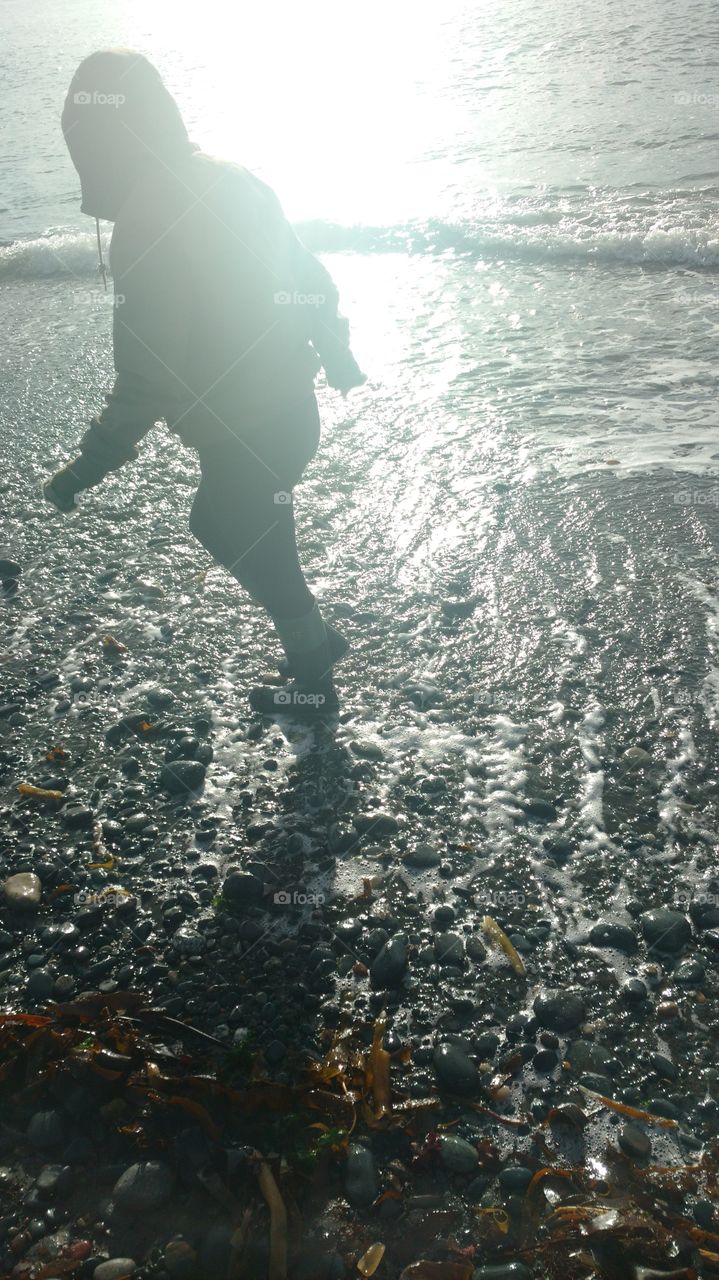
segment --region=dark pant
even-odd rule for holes
[[[199,451],[201,478],[190,515],[190,529],[217,562],[225,567],[272,617],[292,619],[307,613],[314,601],[303,574],[297,551],[292,491],[319,444],[320,424],[315,394],[300,403],[288,418],[268,424],[260,437],[249,444],[229,433],[226,439]]]

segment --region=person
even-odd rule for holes
[[[158,419],[199,455],[201,477],[191,512],[190,529],[218,564],[225,567],[269,616],[285,653],[289,684],[280,692],[268,685],[251,691],[251,703],[259,712],[332,714],[338,706],[332,671],[348,647],[345,637],[324,620],[301,569],[296,541],[293,490],[319,446],[320,426],[313,381],[322,366],[329,386],[345,394],[366,381],[349,347],[349,324],[338,311],[338,292],[329,274],[294,234],[273,191],[241,166],[205,154],[191,142],[176,103],[150,60],[133,50],[113,49],[95,52],[81,62],[71,82],[62,113],[62,132],[80,179],[83,211],[96,219],[100,268],[104,271],[98,219],[114,222],[109,256],[114,285],[113,344],[116,379],[103,408],[82,437],[79,454],[44,484],[45,497],[62,512],[74,510],[80,494],[139,455],[137,445]]]

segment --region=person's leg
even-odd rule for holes
[[[202,480],[191,512],[190,529],[218,563],[222,564],[261,606],[268,611],[288,659],[289,673],[306,685],[328,679],[333,664],[346,652],[347,644],[339,632],[326,626],[302,571],[297,548],[291,488],[276,488],[278,484],[292,485],[294,475],[299,471],[297,441],[295,445],[295,469],[280,469],[271,436],[264,460],[232,439],[218,448],[201,452]],[[267,463],[268,454],[275,465]]]

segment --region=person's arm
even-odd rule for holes
[[[287,250],[284,264],[289,276],[287,281],[296,295],[301,295],[305,300],[294,304],[297,310],[301,310],[308,339],[316,351],[325,372],[328,384],[344,394],[367,381],[367,377],[360,369],[350,349],[349,340],[349,321],[338,312],[339,294],[332,277],[320,261],[305,247],[286,218],[280,202],[272,188],[253,175],[248,174],[248,178],[262,195],[266,204],[267,221],[284,228]]]
[[[107,404],[82,437],[79,456],[50,479],[44,487],[46,497],[64,512],[73,510],[77,493],[99,483],[109,472],[138,457],[137,445],[157,420],[165,417],[190,397],[181,375],[186,367],[189,319],[188,279],[171,230],[164,233],[149,221],[137,221],[116,226],[111,248],[111,265],[114,279],[113,344],[116,378],[112,390],[104,396]]]
[[[353,388],[364,384],[367,379],[359,367],[350,349],[349,322],[339,311],[339,293],[328,271],[291,230],[290,252],[293,281],[296,291],[311,301],[302,304],[307,315],[310,340],[322,363],[329,386],[345,394]]]

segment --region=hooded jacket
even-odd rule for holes
[[[110,266],[114,282],[113,343],[116,379],[103,410],[82,439],[82,456],[72,469],[85,486],[137,455],[136,445],[156,420],[165,419],[187,444],[201,448],[232,436],[250,442],[291,419],[292,406],[311,395],[315,374],[323,363],[330,384],[344,391],[365,381],[349,350],[348,324],[337,312],[338,294],[329,274],[296,237],[271,189],[240,166],[203,154],[189,139],[177,105],[149,60],[132,50],[110,50],[93,54],[81,63],[71,83],[62,114],[63,133],[81,182],[83,213],[115,222],[110,248]]]

